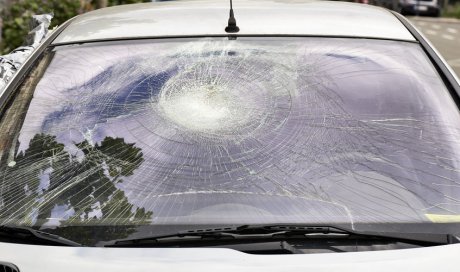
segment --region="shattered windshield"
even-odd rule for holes
[[[0,223],[48,228],[71,226],[124,226],[274,223],[302,223],[315,224],[348,223],[435,223],[460,221],[460,120],[458,110],[441,79],[417,43],[373,40],[312,38],[240,38],[234,41],[223,38],[196,39],[130,41],[63,46],[49,50],[34,67],[2,114],[0,122]],[[126,233],[111,237],[122,238]]]

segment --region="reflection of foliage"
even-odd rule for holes
[[[127,199],[121,191],[117,191],[109,201],[102,208],[102,214],[116,214],[120,218],[112,218],[113,225],[100,226],[100,220],[96,218],[92,218],[85,220],[86,224],[93,227],[71,226],[63,227],[52,231],[54,233],[85,245],[93,245],[100,241],[108,241],[116,239],[124,238],[135,231],[135,227],[133,225],[145,224],[147,219],[151,218],[152,212],[145,212],[144,208],[137,209],[134,213],[131,210],[132,205],[128,203]],[[114,225],[120,222],[126,221],[128,219],[131,225]],[[73,219],[79,219],[74,216]]]
[[[459,2],[449,6],[443,10],[443,16],[448,17],[454,17],[460,19],[460,2]]]
[[[51,0],[47,1],[27,0],[14,0],[10,5],[10,9],[2,11],[2,15],[4,26],[3,33],[3,43],[0,47],[0,53],[6,54],[22,44],[23,41],[29,30],[28,23],[33,14],[40,14],[54,12],[54,16],[51,27],[61,24],[68,19],[76,15],[80,7],[80,2],[77,0]]]
[[[14,167],[3,167],[0,171],[3,180],[1,196],[2,204],[0,214],[5,223],[12,222],[30,225],[42,225],[47,223],[52,214],[53,209],[60,207],[67,210],[65,220],[53,223],[61,226],[90,225],[110,225],[114,224],[129,226],[144,224],[150,221],[152,213],[136,207],[129,203],[123,192],[116,187],[116,183],[123,183],[122,177],[131,176],[143,161],[141,150],[132,144],[126,144],[123,139],[107,137],[99,144],[91,145],[87,140],[76,144],[74,152],[68,152],[63,144],[58,143],[53,135],[38,134],[30,141],[28,149],[18,155]],[[115,233],[111,237],[109,231],[98,239],[120,238],[128,234],[135,229],[126,227],[123,234]],[[95,237],[85,237],[88,242]]]

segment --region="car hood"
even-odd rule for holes
[[[153,249],[138,248],[97,248],[41,246],[0,243],[0,261],[9,262],[17,265],[21,272],[44,271],[50,272],[57,271],[64,271],[68,272],[77,271],[109,271],[113,272],[120,271],[220,271],[334,271],[346,272],[351,271],[380,271],[399,271],[403,268],[412,271],[435,271],[440,269],[444,271],[458,271],[456,261],[460,255],[460,244],[413,249],[347,253],[335,253],[299,255],[255,255],[243,253],[229,249],[189,248],[173,249],[151,248]]]

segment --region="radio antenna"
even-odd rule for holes
[[[236,18],[235,20],[232,4],[232,0],[230,0],[230,12],[228,22],[227,28],[226,26],[225,31],[228,33],[236,33],[240,30],[236,23]]]

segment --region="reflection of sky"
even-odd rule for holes
[[[50,184],[50,178],[49,176],[52,172],[52,168],[48,168],[43,171],[42,172],[40,176],[40,182],[38,188],[38,193],[40,194],[43,190],[47,190]]]
[[[59,226],[61,224],[60,221],[65,220],[73,216],[75,212],[73,208],[66,204],[67,205],[55,205],[51,211],[51,215],[48,219],[48,221],[42,225],[42,228],[51,228]]]
[[[130,79],[126,86],[122,86],[113,93],[97,93],[93,95],[88,99],[83,101],[83,103],[67,107],[49,114],[44,121],[41,128],[42,131],[53,131],[54,128],[62,128],[62,122],[72,122],[75,118],[75,113],[78,112],[81,118],[77,119],[79,128],[86,128],[90,130],[96,124],[103,123],[114,118],[122,118],[127,115],[131,115],[144,110],[145,106],[150,102],[151,95],[159,92],[162,85],[170,76],[170,71],[164,73],[149,75],[147,78],[143,75]],[[104,74],[108,75],[99,76],[89,81],[82,87],[69,90],[69,94],[82,92],[84,88],[86,93],[108,86],[100,85],[106,79],[110,77],[111,67]],[[96,130],[92,136],[98,138],[92,140],[99,141],[107,135],[102,135]],[[101,101],[107,101],[107,105],[101,108]],[[59,139],[66,142],[65,135],[60,135]]]
[[[58,51],[44,78],[40,81],[31,107],[34,114],[26,119],[27,125],[21,132],[20,142],[21,146],[20,151],[26,149],[28,141],[39,131],[48,131],[55,127],[63,128],[66,133],[76,136],[75,132],[82,134],[80,128],[86,129],[91,132],[93,137],[98,137],[98,132],[92,130],[107,121],[129,114],[137,110],[142,111],[151,98],[160,91],[162,86],[171,76],[177,72],[174,61],[165,61],[161,58],[145,58],[149,53],[164,50],[168,45],[160,44],[154,47],[148,46],[113,46],[108,50],[70,48]],[[372,110],[376,103],[364,103],[375,98],[376,92],[369,92],[369,96],[364,92],[352,88],[354,82],[346,79],[355,72],[359,78],[359,73],[365,72],[362,65],[354,67],[353,63],[368,63],[367,67],[371,70],[375,69],[375,76],[370,73],[365,74],[368,82],[361,82],[360,85],[369,85],[385,83],[389,81],[379,70],[382,66],[390,70],[407,69],[399,64],[394,58],[380,55],[378,61],[372,61],[359,55],[377,52],[370,50],[346,51],[342,54],[330,52],[327,45],[322,45],[324,49],[306,53],[323,54],[327,57],[322,60],[324,64],[329,65],[328,70],[334,73],[336,68],[340,73],[335,74],[335,80],[339,81],[342,92],[352,92],[342,97],[363,98],[357,109],[362,110],[369,106]],[[399,105],[390,107],[379,105],[379,113],[394,114],[394,110],[401,110],[405,103],[412,108],[407,108],[407,112],[411,113],[425,110],[412,107],[423,104],[409,103],[405,101],[418,97],[406,97],[412,93],[401,92],[396,88],[391,88],[384,91],[393,93],[378,93],[381,97],[384,104],[391,97],[391,103],[403,102]],[[78,118],[78,125],[66,125],[76,118]],[[406,71],[402,77],[413,75],[413,71]],[[389,72],[388,77],[394,79],[397,75]],[[347,61],[338,63],[335,58]],[[173,52],[182,48],[168,49]],[[416,83],[414,82],[400,82],[399,84]],[[62,141],[67,136],[59,135]],[[42,107],[44,103],[50,104],[46,107]],[[29,134],[26,130],[35,130]],[[209,57],[208,53],[200,56]],[[143,117],[140,113],[135,118]],[[410,89],[409,85],[401,87]],[[170,54],[176,58],[178,54]],[[151,63],[158,60],[159,64]],[[423,65],[416,68],[423,69]],[[72,51],[70,55],[66,50]],[[111,57],[117,54],[117,58]],[[416,75],[414,80],[420,76]],[[352,103],[358,101],[347,101]]]
[[[458,175],[446,168],[457,169],[456,152],[450,149],[457,144],[456,131],[450,127],[432,126],[441,120],[444,125],[456,124],[459,115],[453,111],[440,112],[438,108],[454,107],[434,70],[425,64],[421,51],[413,49],[418,45],[368,41],[368,46],[358,49],[350,42],[326,43],[314,40],[308,44],[295,42],[283,43],[283,54],[273,53],[280,44],[238,43],[229,45],[224,41],[189,44],[145,43],[130,45],[93,46],[57,49],[56,55],[36,91],[20,136],[20,151],[25,150],[31,138],[39,131],[53,135],[69,149],[78,152],[73,145],[85,139],[92,143],[100,142],[107,136],[118,137],[141,148],[145,161],[132,177],[117,185],[137,205],[152,209],[157,216],[177,217],[204,210],[208,216],[229,213],[235,206],[222,206],[224,200],[228,203],[251,203],[255,207],[238,206],[242,213],[246,210],[248,217],[262,215],[261,206],[276,215],[276,205],[268,203],[276,197],[286,213],[327,202],[335,207],[322,213],[325,217],[348,216],[349,211],[362,220],[395,219],[422,220],[419,214],[425,209],[460,211],[459,191],[453,181]],[[179,79],[181,74],[189,71],[188,82],[172,82],[187,86],[196,78],[218,74],[221,69],[232,71],[226,84],[243,90],[247,101],[257,101],[273,114],[255,112],[253,124],[223,134],[203,135],[189,131],[169,121],[158,106],[159,94],[167,83]],[[446,162],[439,162],[435,153],[441,150],[450,150]],[[420,180],[434,180],[443,186],[420,185]],[[226,66],[229,58],[236,59],[237,66]],[[429,147],[442,139],[446,146]],[[95,206],[91,216],[102,216]],[[384,174],[376,176],[372,174],[376,169]],[[40,186],[47,186],[44,175]],[[433,90],[441,90],[443,94],[433,94]],[[251,48],[255,46],[259,49],[256,55]],[[188,66],[201,61],[204,65]],[[251,129],[251,134],[238,135]],[[266,81],[274,90],[266,89]],[[361,192],[354,188],[368,188]],[[415,196],[427,197],[423,201]],[[233,52],[227,56],[221,52]]]

